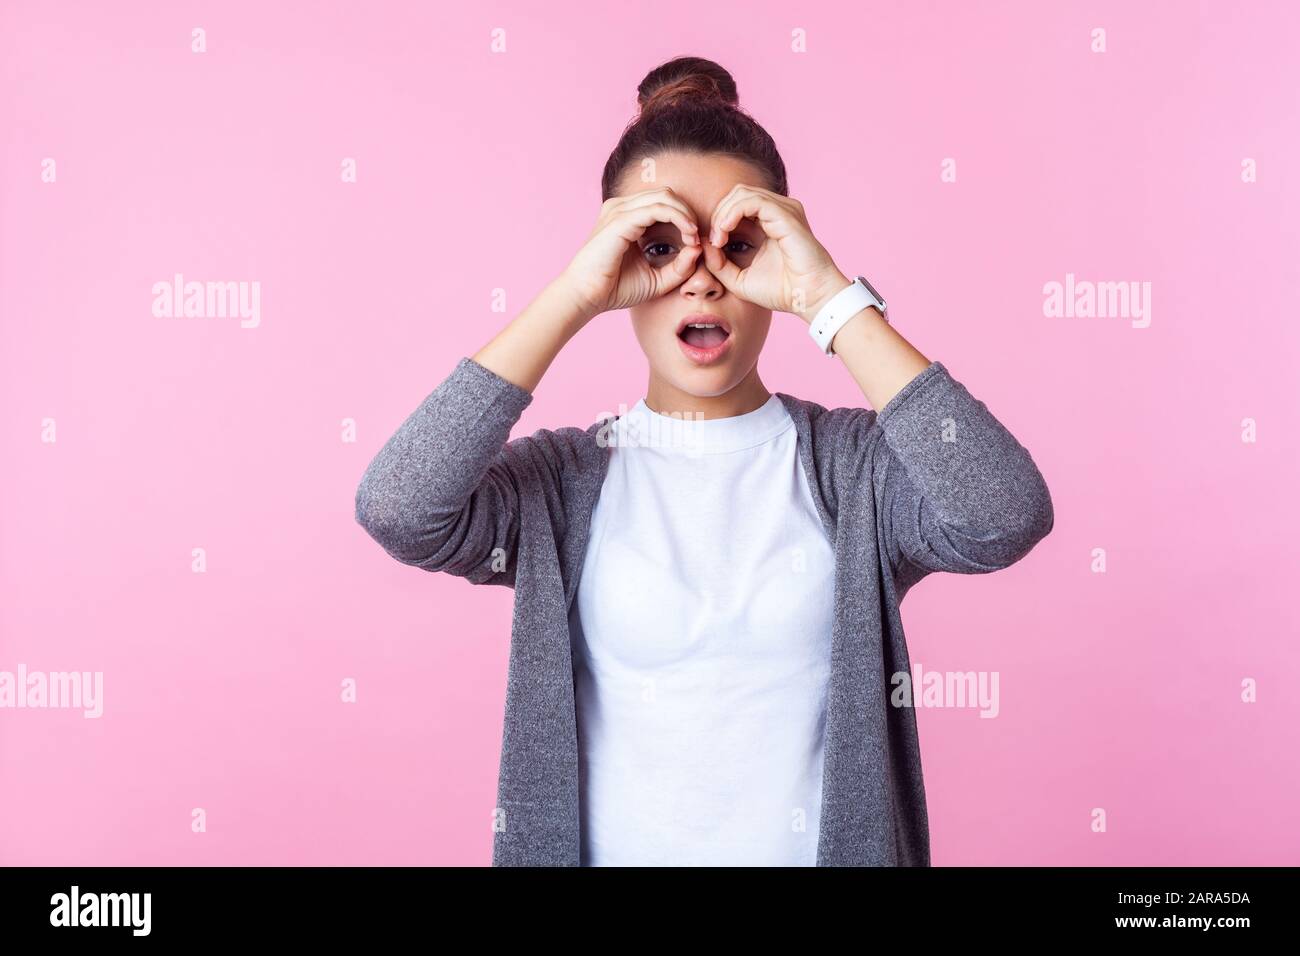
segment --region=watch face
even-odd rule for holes
[[[864,276],[858,276],[857,279],[863,283],[863,284],[876,300],[883,304],[884,300],[883,298]]]

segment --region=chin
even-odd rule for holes
[[[726,362],[707,367],[698,367],[679,359],[670,375],[664,377],[682,392],[700,398],[713,398],[727,393],[737,386],[744,377],[742,373],[737,375],[734,363]]]

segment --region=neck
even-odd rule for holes
[[[680,413],[705,420],[737,416],[751,412],[763,406],[772,395],[761,382],[756,364],[741,382],[728,391],[716,396],[698,396],[679,389],[651,372],[645,401],[650,410],[662,414]]]

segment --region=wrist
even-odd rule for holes
[[[804,312],[800,314],[806,323],[811,324],[824,305],[840,292],[852,284],[854,280],[846,276],[837,269],[818,282],[813,286],[807,301],[807,306]]]
[[[541,295],[547,302],[550,310],[561,322],[567,328],[576,333],[603,310],[585,300],[563,273],[546,286]]]

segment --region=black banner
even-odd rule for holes
[[[765,935],[790,930],[798,920],[806,930],[865,918],[863,944],[885,932],[922,943],[928,935],[969,937],[971,941],[1105,936],[1176,944],[1201,939],[1229,946],[1259,930],[1285,930],[1290,920],[1282,914],[1296,886],[1296,868],[1001,868],[829,869],[807,872],[735,867],[720,873],[695,869],[591,872],[492,868],[58,868],[0,868],[0,912],[6,943],[74,937],[78,944],[157,940],[175,943],[318,940],[324,943],[405,941],[416,932],[487,929],[495,936],[514,930],[533,937],[560,927],[579,931],[583,920],[618,921],[634,939],[656,940],[664,930],[697,923],[731,937],[751,929]]]

